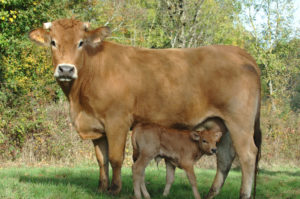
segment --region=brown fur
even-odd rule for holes
[[[167,169],[167,174],[166,179],[167,183],[164,192],[164,196],[168,195],[172,183],[174,179],[175,166],[185,170],[193,188],[195,198],[201,198],[197,190],[195,174],[194,173],[193,166],[204,154],[211,155],[216,152],[216,144],[220,139],[222,135],[221,129],[216,125],[209,130],[204,129],[200,131],[179,130],[167,128],[152,124],[138,124],[133,130],[132,136],[133,156],[135,163],[133,166],[133,171],[134,189],[136,198],[141,198],[140,186],[144,186],[143,176],[145,171],[145,168],[150,160],[154,157],[158,162],[157,158],[165,158]],[[143,193],[146,198],[149,195],[144,187]]]
[[[99,161],[110,161],[113,169],[113,175],[111,191],[117,194],[121,189],[121,168],[124,156],[126,136],[130,128],[134,123],[143,122],[157,123],[166,127],[181,124],[190,128],[195,128],[207,118],[214,117],[222,118],[230,133],[234,148],[240,158],[243,178],[242,177],[241,195],[248,197],[251,195],[252,179],[254,175],[255,157],[260,147],[254,144],[254,128],[259,121],[260,97],[260,72],[253,58],[243,50],[237,47],[216,45],[190,49],[162,49],[158,50],[139,48],[103,41],[110,31],[106,26],[93,31],[85,30],[82,22],[72,19],[63,19],[52,22],[51,30],[35,29],[29,35],[31,39],[39,44],[49,45],[55,41],[56,47],[52,47],[52,59],[56,72],[59,64],[66,63],[70,65],[74,65],[79,76],[68,82],[58,81],[70,103],[70,115],[74,125],[79,134],[83,139],[104,140],[94,143],[99,155]],[[219,190],[222,184],[217,179],[212,187]],[[228,161],[228,165],[218,163],[221,168],[230,166],[232,161]],[[98,187],[103,190],[108,187],[107,183]],[[108,146],[108,150],[100,150],[103,144]],[[79,41],[84,41],[82,48],[78,48]],[[103,162],[99,165],[107,165],[107,162]],[[108,173],[99,176],[109,176]]]

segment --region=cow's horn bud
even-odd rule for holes
[[[44,23],[43,26],[44,29],[50,29],[52,25],[52,23],[50,22],[46,22],[48,23]]]
[[[84,30],[86,30],[90,27],[90,23],[88,22],[84,22],[83,25]]]

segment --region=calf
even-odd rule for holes
[[[135,162],[132,168],[133,172],[134,193],[137,199],[141,199],[141,190],[145,198],[151,198],[146,188],[144,180],[144,175],[145,169],[149,162],[154,158],[165,158],[167,169],[167,183],[165,188],[164,195],[168,194],[174,178],[175,166],[184,169],[192,186],[193,192],[196,199],[200,199],[201,198],[197,189],[196,181],[193,166],[198,159],[204,154],[211,155],[216,152],[216,144],[220,139],[222,135],[222,131],[215,131],[204,129],[200,131],[179,130],[167,128],[152,124],[139,124],[134,127],[132,137],[133,155],[133,159]]]

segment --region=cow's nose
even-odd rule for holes
[[[70,78],[74,75],[75,69],[75,67],[74,66],[66,65],[60,65],[59,64],[58,69],[59,76],[64,77],[70,77]]]
[[[213,152],[211,153],[216,153],[218,151],[216,150],[218,149],[214,148],[210,150]]]

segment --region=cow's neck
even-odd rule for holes
[[[65,81],[65,82],[58,81],[58,83],[62,89],[64,93],[68,99],[69,101],[69,97],[71,89],[74,83],[74,80],[73,80],[69,82]]]

